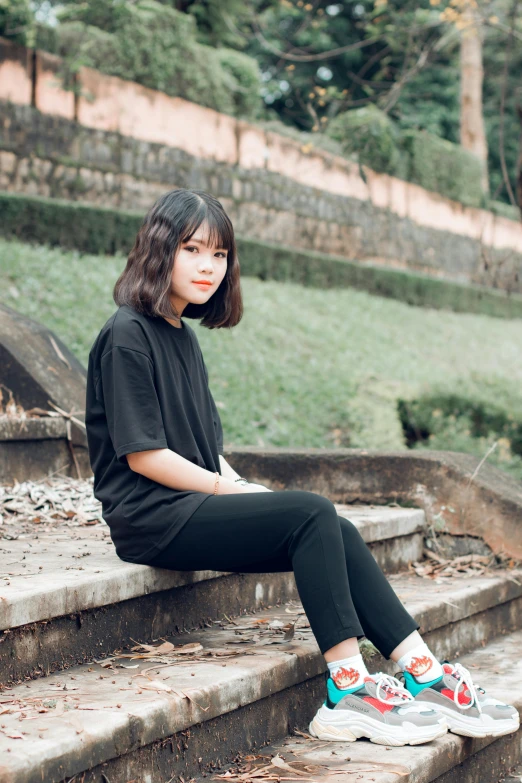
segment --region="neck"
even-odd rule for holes
[[[176,320],[168,318],[164,319],[166,320],[172,325],[177,328],[183,328],[181,324],[181,319]]]

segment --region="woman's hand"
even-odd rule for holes
[[[250,483],[242,485],[242,492],[252,493],[255,492],[270,492],[274,491],[263,485],[255,483]]]

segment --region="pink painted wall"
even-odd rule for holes
[[[26,48],[9,42],[4,39],[0,39],[0,98],[14,103],[27,105],[31,103],[32,84],[31,73],[31,53]]]
[[[522,224],[480,209],[468,207],[413,184],[365,168],[366,182],[361,177],[357,166],[352,162],[324,151],[305,147],[301,143],[205,107],[84,67],[78,77],[83,91],[78,103],[76,119],[85,126],[107,131],[114,131],[140,139],[179,148],[194,156],[240,166],[246,169],[263,168],[313,188],[370,202],[421,225],[481,240],[486,246],[510,249],[522,253]],[[39,51],[36,58],[35,106],[42,112],[74,119],[74,94],[61,89],[57,75],[60,59]],[[30,51],[0,40],[0,99],[26,104],[31,102],[31,86]]]
[[[50,54],[39,50],[36,57],[35,106],[42,112],[63,117],[67,119],[74,119],[74,95],[72,91],[64,90],[61,85],[61,77],[59,71],[62,59]]]

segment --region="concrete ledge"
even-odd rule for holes
[[[357,526],[362,537],[366,543],[372,543],[398,537],[408,536],[421,531],[425,529],[426,519],[424,511],[419,508],[395,508],[384,506],[361,506],[341,504],[335,504],[339,516],[349,519]]]
[[[293,641],[273,645],[274,639],[261,638],[258,647],[249,634],[245,646],[251,651],[236,658],[196,662],[187,661],[154,669],[150,660],[142,661],[132,670],[118,668],[108,671],[96,664],[80,666],[6,690],[2,693],[2,701],[18,697],[27,700],[26,717],[36,716],[35,720],[20,721],[17,711],[1,715],[4,731],[0,736],[0,753],[3,777],[11,783],[35,783],[42,780],[53,783],[86,770],[93,772],[89,780],[98,779],[94,773],[96,766],[139,750],[185,730],[248,705],[257,703],[320,675],[326,667],[310,629],[299,626]],[[479,683],[493,690],[496,696],[522,707],[522,665],[519,653],[522,633],[518,632],[473,655],[473,661],[481,660]],[[443,586],[432,584],[431,606],[424,600],[425,609],[415,615],[422,625],[428,625],[429,617],[439,622],[444,611],[449,624],[455,623],[457,616],[454,604],[464,613],[471,598],[469,586],[456,579]],[[234,628],[216,628],[187,634],[183,643],[200,642],[204,648],[240,649]],[[453,765],[463,752],[487,745],[451,737],[442,746],[435,771],[439,776]],[[489,584],[491,592],[500,591],[505,599],[520,572],[496,576]],[[37,699],[55,700],[55,706],[42,715],[31,709]],[[263,619],[294,619],[280,607],[263,612]],[[483,608],[489,602],[482,598],[485,584],[481,578],[474,605]],[[122,783],[129,778],[112,776],[110,763],[105,770],[112,783]],[[171,688],[169,692],[150,690],[151,680]],[[453,657],[455,638],[448,637],[446,656]],[[6,733],[25,731],[25,740],[9,738]],[[400,588],[398,576],[395,587],[401,596],[407,585]],[[407,609],[412,610],[415,602],[406,598]],[[122,658],[121,663],[127,665],[136,663]],[[441,762],[443,758],[451,759],[447,767]],[[411,780],[433,780],[413,776]],[[127,775],[129,759],[127,755],[125,768]],[[363,743],[367,752],[370,743]],[[240,625],[248,619],[242,616]]]
[[[5,441],[33,440],[66,438],[66,419],[60,415],[55,417],[37,417],[22,419],[13,417],[0,420],[0,448],[5,447]]]
[[[508,474],[486,463],[479,467],[481,460],[473,455],[446,451],[419,450],[402,452],[391,452],[349,449],[291,449],[256,447],[225,448],[225,456],[240,474],[248,476],[251,481],[263,483],[273,489],[304,489],[325,495],[337,503],[387,503],[392,502],[424,508],[428,523],[444,522],[448,533],[480,536],[496,553],[504,552],[522,560],[522,485]]]
[[[11,577],[0,584],[0,630],[12,628],[126,600],[151,593],[167,590],[221,576],[227,572],[201,571],[174,571],[123,562],[116,554],[106,525],[97,527],[75,528],[73,535],[65,529],[38,535],[38,546],[30,549],[28,540],[2,541],[0,545],[0,559],[2,572]],[[402,538],[422,531],[424,526],[424,512],[419,509],[403,509],[378,507],[374,509],[342,506],[338,511],[357,525],[365,541],[370,544],[394,538]]]

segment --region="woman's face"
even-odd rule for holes
[[[206,303],[219,287],[226,273],[228,250],[221,248],[208,246],[205,241],[208,231],[208,224],[204,221],[189,240],[181,244],[176,254],[172,271],[170,300],[180,314],[188,303],[202,304]],[[211,284],[199,285],[195,281],[205,281]]]

